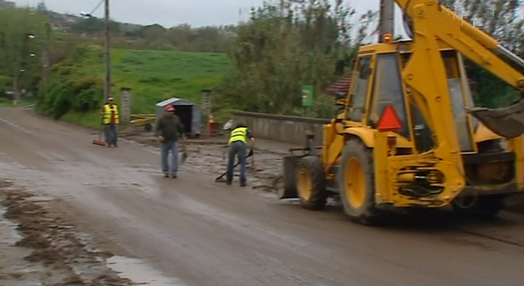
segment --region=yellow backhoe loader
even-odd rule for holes
[[[468,215],[483,216],[494,216],[501,210],[503,199],[507,196],[524,192],[524,99],[506,108],[490,109],[474,107],[463,59],[469,59],[520,91],[524,91],[524,75],[517,70],[524,68],[524,61],[503,47],[494,39],[461,18],[435,0],[394,0],[405,15],[413,40],[407,41],[393,41],[390,35],[385,35],[383,43],[360,47],[354,68],[351,87],[346,97],[336,99],[343,111],[324,126],[323,145],[315,148],[312,135],[308,135],[303,154],[284,157],[284,188],[278,192],[279,199],[298,197],[303,208],[314,210],[323,209],[329,196],[339,196],[346,214],[356,223],[373,225],[379,223],[387,211],[409,208],[440,208],[451,205],[455,211]]]

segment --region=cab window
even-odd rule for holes
[[[371,112],[369,118],[372,123],[377,124],[380,117],[385,107],[389,105],[393,107],[402,123],[402,127],[398,133],[404,137],[410,139],[410,131],[408,122],[401,76],[400,72],[401,68],[398,56],[396,53],[378,55],[376,65],[374,89],[372,97]]]
[[[356,70],[353,75],[352,92],[350,102],[350,106],[348,112],[348,119],[352,121],[361,122],[365,111],[366,98],[370,79],[371,71],[371,62],[372,56],[364,56],[359,59]]]

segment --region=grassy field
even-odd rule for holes
[[[132,112],[136,114],[145,113],[154,113],[156,103],[172,97],[183,98],[191,101],[197,104],[201,104],[201,89],[211,89],[218,84],[230,68],[230,62],[227,54],[209,53],[175,52],[169,51],[125,50],[114,49],[112,53],[112,94],[119,103],[120,101],[120,89],[124,87],[132,89]],[[74,62],[75,74],[83,76],[94,76],[103,79],[104,71],[103,58],[100,53],[89,54]],[[87,126],[98,123],[96,112],[87,114],[70,112],[63,116],[63,120]]]

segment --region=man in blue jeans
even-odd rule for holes
[[[101,114],[103,123],[104,125],[104,129],[105,139],[107,147],[111,147],[111,145],[117,148],[118,134],[119,115],[118,106],[114,103],[114,99],[110,96],[107,101],[102,108]]]
[[[234,167],[235,157],[237,157],[240,163],[240,186],[246,186],[246,156],[252,155],[253,151],[251,147],[250,154],[247,154],[247,147],[248,138],[250,141],[250,145],[252,148],[254,142],[254,138],[251,133],[249,129],[244,125],[240,123],[232,130],[230,134],[229,145],[229,152],[227,168],[226,179],[226,184],[231,185],[233,177],[233,171]]]
[[[177,178],[178,166],[178,154],[179,146],[178,142],[180,138],[185,145],[184,127],[182,124],[178,116],[174,114],[175,110],[174,106],[168,105],[165,109],[165,113],[163,117],[158,120],[155,129],[155,135],[158,139],[161,145],[161,161],[162,171],[166,178],[170,176],[173,178]],[[169,166],[168,159],[170,151],[172,156],[171,161],[171,166]]]

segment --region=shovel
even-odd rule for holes
[[[225,172],[219,176],[215,178],[215,182],[223,182],[227,181],[223,178],[227,173],[227,171]],[[236,166],[240,165],[240,161],[236,163],[233,168],[238,167]],[[246,156],[246,159],[252,156],[254,154],[248,154],[250,155]]]
[[[104,130],[104,126],[102,125],[99,133],[98,140],[96,139],[92,141],[92,144],[104,147],[106,146],[106,144],[103,140],[102,142],[102,135]]]
[[[180,164],[184,164],[184,163],[187,159],[188,158],[188,154],[186,150],[186,146],[185,142],[182,146],[181,150],[180,154],[181,153],[179,158],[181,159],[179,161],[182,163]]]

